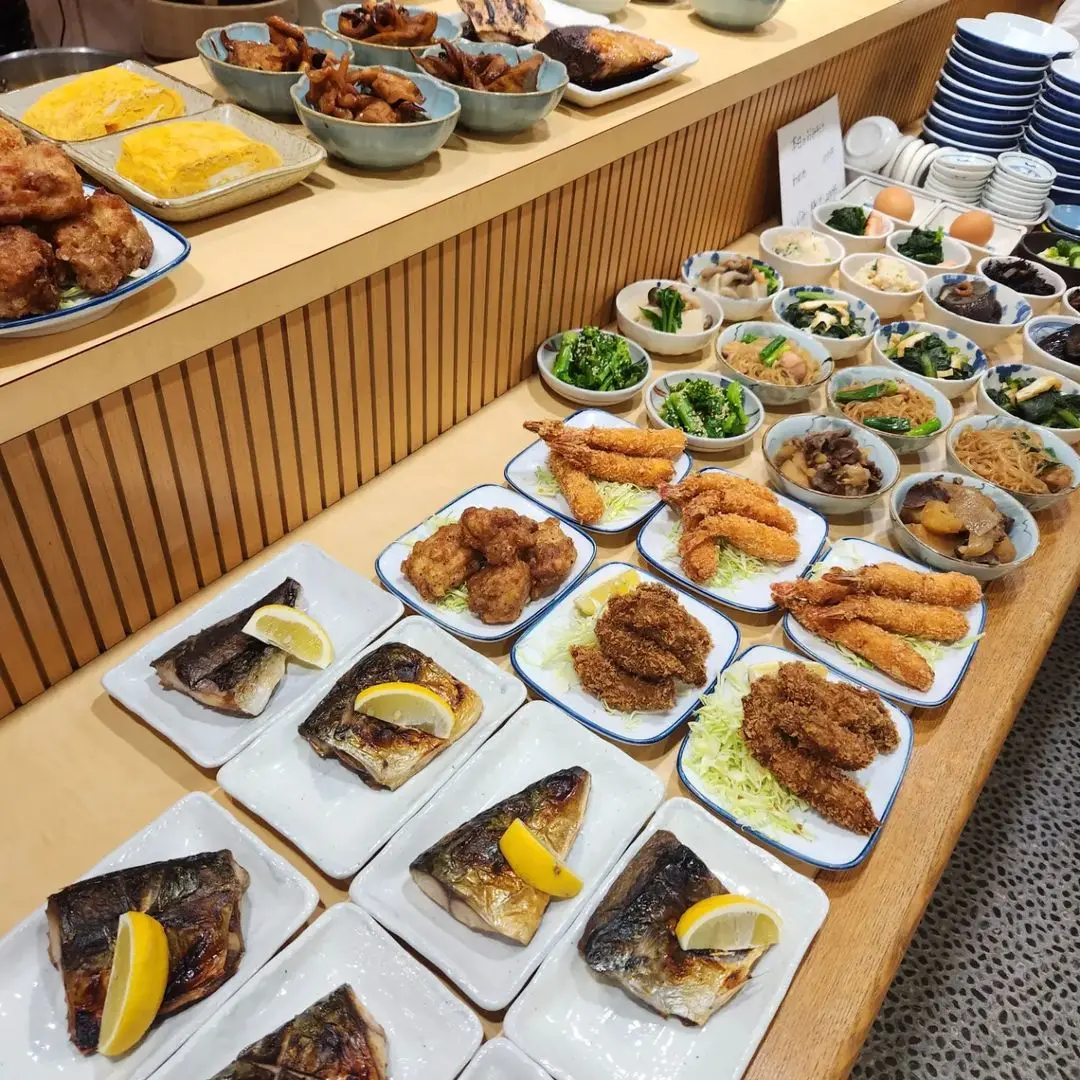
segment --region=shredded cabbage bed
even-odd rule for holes
[[[59,310],[67,310],[90,300],[97,298],[78,285],[73,285],[60,291]],[[148,271],[137,268],[123,279],[118,288],[126,284],[131,280],[142,276]]]
[[[461,614],[469,612],[468,597],[468,583],[464,582],[433,603],[435,607],[441,608],[456,613]],[[435,514],[423,523],[423,534],[403,541],[406,547],[411,548],[420,541],[428,538],[444,526],[457,523],[459,516],[452,514]]]
[[[607,523],[647,507],[653,494],[650,490],[628,483],[600,480],[593,480],[603,502],[604,510],[600,523]],[[557,482],[547,465],[541,465],[536,468],[536,494],[544,496],[555,496],[561,493]]]
[[[705,584],[710,587],[720,589],[728,589],[762,574],[772,572],[776,566],[739,550],[722,540],[717,540],[718,562],[716,573]],[[668,546],[665,552],[665,559],[675,565],[679,564],[678,545],[683,532],[680,520],[674,526],[668,538]]]

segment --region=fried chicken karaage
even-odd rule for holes
[[[505,508],[494,508],[470,507],[461,514],[461,525],[465,542],[480,553],[489,564],[505,565],[517,560],[520,552],[532,546],[535,541],[538,524],[532,519]]]
[[[520,617],[530,596],[531,577],[528,565],[519,558],[508,563],[488,565],[468,578],[468,602],[470,611],[486,624],[509,624]]]
[[[424,599],[430,602],[436,602],[461,585],[482,566],[478,553],[465,541],[462,525],[456,523],[442,526],[431,537],[417,542],[402,565],[402,571]]]
[[[84,197],[82,183],[74,166],[59,147],[46,143],[35,143],[16,148],[0,155],[0,224],[18,224],[27,219],[42,221],[55,221],[78,213],[83,207]]]
[[[539,523],[532,537],[532,544],[526,553],[526,560],[531,576],[530,597],[535,600],[554,591],[568,575],[576,560],[577,554],[573,541],[562,531],[557,518],[550,517]]]
[[[57,308],[59,301],[58,270],[52,249],[49,244],[33,232],[20,226],[0,226],[0,319],[14,319],[51,312]]]

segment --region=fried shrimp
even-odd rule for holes
[[[797,540],[789,534],[778,529],[747,518],[730,514],[716,514],[704,519],[693,532],[685,532],[680,540],[679,550],[682,557],[699,546],[712,540],[723,539],[736,548],[752,556],[771,562],[784,564],[793,562],[799,557],[799,546]]]
[[[716,514],[732,514],[748,518],[793,535],[796,530],[796,522],[793,514],[786,508],[738,488],[729,488],[704,492],[697,496],[683,507],[683,527],[685,531],[693,531],[706,517]]]
[[[763,485],[731,473],[720,471],[698,473],[687,477],[677,484],[665,484],[660,490],[661,499],[680,509],[696,497],[708,491],[726,490],[734,492],[739,491],[746,497],[754,497],[774,503],[778,502],[775,493]]]
[[[586,472],[577,468],[560,455],[550,452],[548,458],[548,467],[567,502],[572,513],[577,520],[585,524],[597,524],[604,516],[604,503],[598,488]]]
[[[969,627],[966,617],[960,612],[950,607],[899,600],[871,594],[853,596],[829,607],[829,616],[838,619],[861,619],[894,633],[945,643],[953,643],[961,640],[969,634]]]
[[[684,571],[690,580],[700,584],[706,584],[716,575],[719,568],[719,549],[715,543],[704,542],[690,550],[682,553],[681,560]]]
[[[815,604],[835,604],[848,598],[851,594],[847,588],[830,581],[822,579],[813,580],[804,578],[789,582],[780,582],[772,584],[771,591],[774,601],[786,607],[795,602],[805,602]]]
[[[570,428],[559,421],[526,421],[523,426],[547,441],[567,437],[590,449],[639,457],[667,458],[674,461],[686,449],[686,438],[683,432],[676,430],[645,430],[635,427],[613,427]]]
[[[825,579],[845,586],[857,593],[874,593],[886,597],[959,608],[968,607],[978,602],[981,597],[980,586],[974,578],[959,572],[938,573],[917,571],[894,563],[882,563],[863,566],[850,572],[836,567],[824,574]]]
[[[594,479],[627,483],[646,488],[655,488],[671,479],[674,473],[674,466],[668,458],[654,457],[633,457],[623,454],[597,450],[582,445],[574,438],[563,435],[549,441],[549,447],[576,468],[582,470]]]

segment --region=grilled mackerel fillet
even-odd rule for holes
[[[300,726],[299,732],[322,758],[335,757],[373,787],[397,788],[426,766],[431,760],[468,731],[480,717],[483,705],[479,695],[420,651],[401,643],[387,643],[361,658],[337,683]],[[396,726],[355,711],[354,702],[359,691],[384,682],[407,682],[423,686],[441,696],[450,706],[456,718],[450,736],[444,739],[414,728]]]
[[[542,7],[533,0],[458,0],[459,6],[470,21],[472,32],[478,41],[499,42],[522,45],[536,42],[547,33],[548,28]]]
[[[62,975],[67,1005],[69,1039],[85,1055],[96,1051],[120,915],[131,910],[150,914],[164,926],[169,946],[169,976],[158,1018],[174,1014],[210,995],[235,973],[244,951],[239,904],[249,884],[249,875],[227,849],[120,870],[73,884],[48,898],[49,957]]]
[[[564,64],[567,68],[570,81],[585,88],[630,78],[641,74],[656,64],[672,55],[668,48],[646,37],[629,32],[605,27],[573,26],[553,30],[536,43],[537,50]]]
[[[181,641],[151,663],[162,685],[179,691],[210,708],[255,717],[262,712],[285,672],[286,654],[274,646],[265,644],[242,632],[244,627],[257,608],[270,604],[295,605],[300,593],[299,583],[287,577],[280,585],[249,607]]]
[[[386,1032],[362,1005],[349,985],[343,984],[278,1029],[245,1049],[233,1064],[215,1075],[211,1080],[302,1080],[307,1077],[322,1080],[386,1080],[388,1064]]]
[[[696,854],[666,830],[658,830],[621,872],[586,924],[578,949],[593,972],[612,980],[664,1016],[674,1015],[688,1023],[702,1025],[748,981],[751,970],[768,946],[728,953],[701,951],[684,952],[673,933],[680,917],[692,904],[727,891]]]
[[[519,818],[560,858],[567,857],[583,821],[591,783],[591,775],[584,768],[574,767],[550,774],[468,820],[413,860],[409,871],[420,889],[459,921],[473,929],[495,933],[527,946],[538,928],[551,897],[526,884],[508,865],[499,847],[499,839],[514,819]]]

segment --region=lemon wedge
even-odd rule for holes
[[[281,604],[271,604],[257,608],[243,629],[245,633],[267,644],[273,645],[302,662],[324,670],[334,659],[333,645],[325,629],[309,615],[297,608]]]
[[[678,920],[675,933],[681,948],[686,951],[697,950],[732,951],[776,944],[779,940],[781,920],[777,913],[768,906],[753,898],[734,894],[720,894],[705,899],[689,907]]]
[[[445,699],[431,690],[418,684],[402,682],[389,682],[370,686],[356,695],[354,706],[356,711],[399,727],[413,727],[445,740],[451,735],[455,719],[453,711]]]
[[[153,1023],[163,1000],[168,977],[169,953],[165,931],[161,924],[151,916],[137,912],[128,912],[120,916],[117,938],[99,1033],[98,1053],[114,1057],[124,1054],[139,1042]]]
[[[514,872],[529,885],[549,895],[561,898],[568,898],[578,895],[584,884],[521,820],[516,817],[500,838],[499,843],[500,850]]]
[[[575,599],[575,607],[580,614],[587,616],[595,615],[611,597],[617,595],[624,595],[636,589],[640,583],[640,577],[636,570],[628,570],[586,592],[578,595]]]

